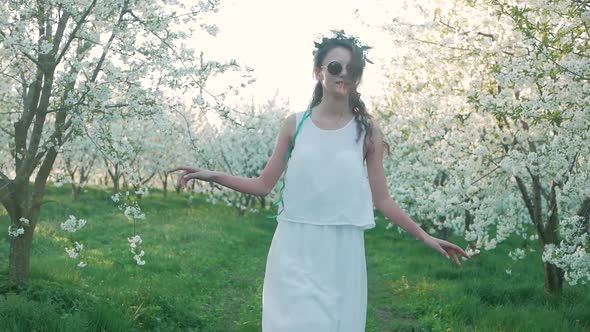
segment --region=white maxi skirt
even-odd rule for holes
[[[277,224],[267,258],[262,297],[262,332],[365,332],[367,298],[367,275],[364,242],[364,229],[353,225],[319,225],[282,221]]]

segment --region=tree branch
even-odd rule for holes
[[[586,232],[590,232],[590,199],[589,197],[585,197],[577,213],[577,215],[582,217],[583,219],[584,217],[583,224],[586,228]]]
[[[5,174],[1,171],[0,172],[0,178],[5,181],[11,181],[11,179]]]
[[[34,188],[31,199],[31,207],[40,206],[44,192],[46,182],[58,153],[55,148],[51,148],[48,153],[37,173],[34,184]]]
[[[184,68],[188,71],[189,67],[185,63],[183,59],[179,56],[177,54],[176,50],[171,46],[169,42],[150,29],[147,24],[133,13],[133,11],[129,10],[129,14],[138,22],[144,26],[149,33],[153,35],[161,41],[172,53],[176,58],[175,60],[179,61]],[[199,80],[195,79],[193,75],[189,71],[189,76],[198,87],[201,91],[205,91],[208,95],[212,97],[218,105],[221,105],[224,109],[229,110],[233,112],[238,113],[245,115],[250,115],[239,111],[229,107],[218,100],[217,96],[216,96],[203,86]],[[226,118],[236,125],[240,126],[242,125],[230,117]],[[201,58],[202,60],[202,53]]]
[[[34,63],[38,68],[42,68],[42,64],[37,60],[35,59],[30,55],[24,51],[23,50],[19,50],[23,55]]]
[[[11,132],[10,132],[4,128],[2,127],[0,127],[0,131],[1,130],[11,137],[13,137],[14,139],[15,135]],[[12,112],[15,113],[17,112]]]
[[[529,195],[525,184],[523,180],[518,176],[514,176],[523,199],[526,207],[533,222],[536,228],[538,234],[543,243],[545,243],[545,235],[543,231],[543,227],[539,220],[535,219],[535,212],[533,204]]]
[[[97,0],[93,0],[80,19],[77,23],[74,29],[71,33],[66,43],[58,56],[55,61],[56,66],[59,63],[69,48],[71,43],[76,36],[76,34],[80,28],[84,23],[87,17],[90,13],[92,9],[96,4]],[[59,44],[63,35],[63,30],[64,29],[60,30],[61,25],[57,30],[54,46],[54,52],[56,52],[59,47]],[[63,17],[66,17],[63,27],[65,30],[65,23],[69,18],[69,14],[65,13],[60,20],[60,26],[62,21]],[[59,35],[58,34],[61,31]]]
[[[110,36],[108,41],[103,49],[103,51],[99,60],[94,70],[90,81],[94,83],[101,69],[107,54],[110,49],[111,44],[115,37],[115,32],[113,31]],[[128,10],[128,1],[125,1],[120,13],[116,27],[119,27],[122,21],[123,21],[123,17]]]
[[[557,215],[558,211],[555,187],[557,186],[557,182],[552,179],[550,186],[550,192],[549,196],[547,210],[548,208],[548,215],[547,222],[544,229],[545,233],[552,232],[554,231],[558,221]]]
[[[11,190],[12,181],[8,181],[0,180],[0,202],[4,207],[7,211],[10,216],[14,215],[14,210],[12,205],[10,199],[9,199],[12,193]]]

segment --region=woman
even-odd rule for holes
[[[317,82],[310,105],[306,111],[293,114],[286,118],[279,132],[274,152],[258,178],[245,178],[200,168],[180,167],[169,171],[184,170],[176,183],[184,188],[189,180],[194,179],[214,182],[243,193],[264,196],[269,194],[285,169],[284,195],[281,187],[281,209],[277,218],[277,225],[267,259],[263,291],[262,329],[266,332],[295,332],[306,331],[329,332],[360,332],[365,330],[367,298],[367,278],[364,245],[364,231],[374,227],[373,205],[386,217],[445,257],[451,258],[460,265],[457,254],[469,257],[459,246],[429,235],[403,212],[389,195],[384,174],[382,156],[384,146],[388,148],[376,123],[372,121],[356,89],[361,80],[366,60],[364,53],[368,47],[360,45],[358,39],[345,36],[341,30],[331,38],[323,38],[314,51],[314,75]]]

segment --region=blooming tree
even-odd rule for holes
[[[91,177],[93,168],[98,160],[98,153],[93,143],[85,136],[81,135],[73,137],[71,141],[65,146],[61,154],[57,156],[52,174],[49,176],[56,178],[61,186],[62,185],[69,182],[72,192],[72,198],[77,201]]]
[[[179,98],[173,95],[190,95],[209,108],[225,112],[222,95],[206,89],[208,78],[227,71],[243,71],[234,60],[223,62],[208,60],[202,52],[195,56],[195,50],[188,45],[189,32],[196,30],[215,35],[217,28],[201,19],[205,14],[218,11],[218,0],[193,2],[171,1],[89,0],[53,0],[49,1],[10,1],[0,3],[0,113],[0,201],[9,214],[11,222],[10,229],[25,231],[10,238],[9,269],[9,280],[23,286],[28,279],[30,251],[33,233],[38,221],[46,183],[58,155],[72,138],[86,132],[86,125],[100,119],[115,115],[131,119],[154,116],[170,105],[177,105]],[[140,182],[133,178],[131,169],[123,168],[121,172],[130,174],[129,181]],[[249,79],[246,71],[244,80]],[[21,220],[28,220],[28,226]]]
[[[256,177],[260,175],[273,151],[277,134],[282,122],[287,116],[289,111],[288,104],[276,96],[261,105],[243,105],[237,109],[234,118],[237,124],[229,122],[221,122],[218,127],[205,122],[198,128],[197,137],[198,149],[195,149],[195,164],[213,170],[226,172],[235,176]],[[206,184],[198,184],[194,191],[207,194],[207,201],[214,204],[221,203],[236,208],[240,215],[247,211],[256,211],[255,204],[256,198],[213,183]],[[270,205],[264,198],[259,197],[262,209],[269,209]],[[267,197],[276,198],[276,190]]]
[[[571,284],[590,280],[590,244],[588,222],[590,211],[590,193],[588,185],[590,145],[588,141],[590,130],[590,52],[588,28],[589,6],[586,2],[556,1],[497,1],[475,2],[458,0],[439,2],[430,6],[421,2],[412,7],[426,19],[418,23],[396,19],[386,26],[400,50],[399,56],[393,58],[388,98],[380,107],[380,115],[387,123],[385,131],[394,142],[396,156],[388,161],[388,181],[412,214],[430,219],[430,227],[462,232],[473,245],[472,252],[492,249],[512,235],[523,237],[526,241],[537,241],[542,253],[546,292],[555,294],[560,292],[564,278]],[[510,254],[511,259],[520,260],[527,252],[516,247]]]

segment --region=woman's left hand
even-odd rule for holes
[[[185,188],[189,180],[196,179],[211,182],[218,173],[218,172],[205,169],[201,168],[180,167],[169,170],[168,173],[174,172],[182,169],[183,173],[179,177],[177,181],[177,187],[181,189]]]
[[[454,244],[444,240],[433,237],[429,235],[424,242],[425,244],[439,252],[442,255],[447,258],[451,258],[448,256],[451,256],[457,265],[461,265],[461,264],[457,256],[458,253],[468,259],[469,257],[462,248]]]

